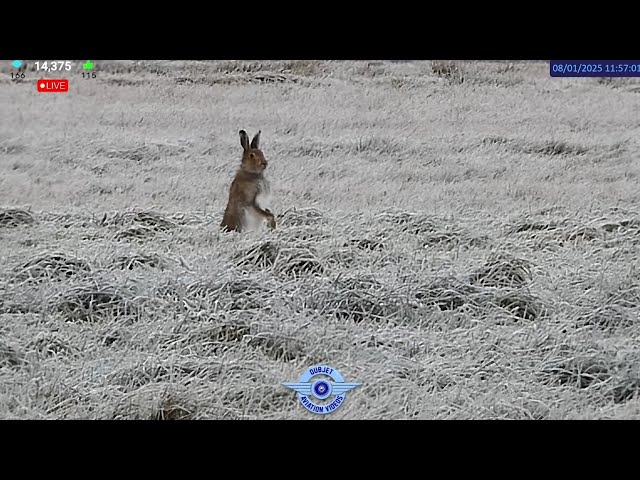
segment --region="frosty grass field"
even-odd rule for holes
[[[547,62],[235,61],[190,62],[132,61],[95,62],[96,79],[82,79],[78,60],[66,94],[37,93],[33,71],[23,81],[12,81],[9,61],[0,67],[0,419],[640,419],[640,187],[640,83],[632,79],[551,79]],[[231,181],[241,158],[238,130],[261,131],[278,228],[272,232],[222,234],[218,229]],[[305,411],[293,391],[283,386],[312,365],[331,365],[349,381],[362,382],[330,416]]]

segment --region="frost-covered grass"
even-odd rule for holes
[[[638,258],[640,240],[637,81],[551,78],[545,63],[473,62],[96,62],[96,80],[72,74],[69,94],[38,94],[30,81],[15,83],[0,69],[0,418],[181,419],[497,419],[640,418],[640,276]],[[240,158],[239,130],[261,131],[278,226],[274,232],[223,234],[218,229],[229,185]],[[351,382],[363,382],[332,415],[309,414],[282,382],[295,381],[307,367],[328,363]]]

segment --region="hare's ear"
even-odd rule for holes
[[[242,146],[244,150],[248,150],[249,148],[249,138],[247,134],[243,129],[239,133],[240,137],[240,141]]]
[[[252,140],[251,144],[251,148],[258,149],[259,147],[259,143],[260,135],[261,131],[258,131],[258,132],[254,137]]]

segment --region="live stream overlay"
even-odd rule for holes
[[[30,62],[22,60],[14,60],[10,62],[12,68],[11,79],[16,80],[30,80],[29,75],[32,70],[38,78],[34,78],[37,91],[43,93],[65,93],[69,91],[70,78],[65,78],[71,76],[78,77],[86,80],[98,78],[96,72],[94,71],[95,65],[93,61],[87,60],[79,64],[77,62],[66,60],[41,60]],[[31,67],[30,71],[26,70],[28,65]]]
[[[12,68],[11,79],[16,80],[33,80],[38,92],[45,93],[69,93],[70,81],[97,79],[96,62],[89,60],[79,62],[67,60],[38,60],[34,61],[14,60],[10,62]],[[549,73],[551,77],[640,77],[640,60],[549,60]],[[33,79],[28,77],[35,72]]]

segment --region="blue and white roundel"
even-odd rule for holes
[[[330,396],[332,391],[331,386],[329,382],[323,379],[317,381],[312,384],[312,395],[318,399],[323,400]]]

